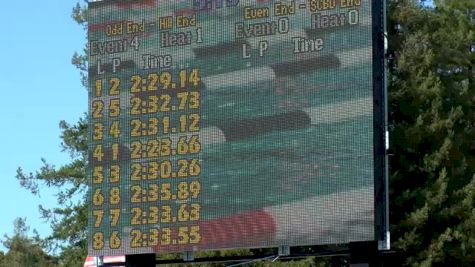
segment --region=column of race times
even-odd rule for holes
[[[94,250],[121,250],[124,246],[130,249],[151,248],[158,250],[162,247],[176,246],[176,248],[199,244],[201,238],[199,224],[201,208],[200,197],[201,190],[200,176],[202,169],[200,162],[201,145],[199,139],[201,94],[199,69],[182,69],[171,72],[167,71],[133,74],[123,80],[119,77],[99,78],[93,82],[90,116],[92,129],[92,147],[89,158],[92,172],[92,208],[93,221],[92,246]]]

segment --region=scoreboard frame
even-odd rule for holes
[[[387,123],[388,119],[387,110],[387,79],[386,52],[387,48],[386,27],[386,0],[371,0],[372,28],[372,46],[373,60],[372,64],[373,70],[373,132],[374,180],[374,241],[379,251],[390,250],[389,214],[388,179],[388,158],[387,151],[389,148],[389,141]],[[345,252],[350,253],[351,242],[347,244],[321,245],[312,246],[311,253],[298,253],[298,255],[311,256]],[[144,0],[97,0],[88,2],[89,7],[96,7],[108,5],[112,3],[130,3],[144,1]],[[206,262],[215,260],[220,261],[232,261],[234,257],[226,257],[224,258],[210,258],[196,259],[196,262]],[[170,263],[187,262],[178,260],[167,260],[162,263]],[[294,255],[292,250],[287,253],[282,254],[282,256],[290,256]],[[279,251],[287,249],[283,246]],[[145,257],[147,254],[139,254]],[[147,259],[152,259],[149,255]],[[242,257],[244,258],[249,259],[249,257]],[[235,257],[237,261],[239,257]],[[190,255],[185,252],[185,255]]]
[[[375,237],[378,242],[378,250],[390,250],[389,213],[389,195],[388,156],[387,151],[389,147],[388,114],[388,110],[387,105],[388,101],[387,94],[387,62],[386,58],[387,50],[387,33],[386,0],[374,0],[372,3],[373,47],[373,79],[374,123],[374,172],[375,228]]]

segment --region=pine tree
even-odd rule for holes
[[[475,264],[475,213],[474,209],[475,179],[475,143],[473,142],[475,117],[475,89],[473,81],[473,69],[474,55],[470,50],[470,45],[475,42],[475,26],[470,22],[469,9],[475,9],[475,2],[460,0],[450,2],[440,3],[434,8],[423,7],[418,1],[392,1],[390,7],[391,20],[390,27],[390,45],[394,55],[395,61],[390,70],[390,115],[392,155],[390,159],[391,178],[390,185],[390,210],[394,247],[404,253],[407,259],[406,265],[415,266],[467,266]]]
[[[82,266],[84,260],[86,256],[86,237],[87,215],[86,191],[87,189],[85,171],[87,151],[87,123],[83,118],[75,125],[71,125],[63,121],[60,122],[62,144],[63,150],[70,153],[71,157],[71,162],[59,167],[50,164],[43,160],[43,167],[33,175],[33,173],[25,174],[20,167],[17,172],[17,178],[22,186],[30,191],[34,194],[39,194],[39,184],[41,184],[58,189],[57,201],[58,207],[51,209],[40,206],[41,217],[49,221],[53,230],[51,236],[46,238],[46,245],[51,249],[59,248],[62,254],[62,260],[66,266]],[[71,200],[79,197],[79,201],[73,201]]]
[[[48,255],[43,251],[40,240],[37,234],[33,237],[28,236],[29,227],[26,224],[26,220],[22,218],[17,218],[14,223],[14,235],[11,237],[5,235],[4,240],[1,241],[8,250],[7,254],[0,253],[0,267],[22,267],[26,266],[47,267],[53,267],[58,266],[58,258]]]

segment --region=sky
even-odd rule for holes
[[[0,240],[4,234],[13,235],[13,220],[18,217],[26,217],[29,226],[38,230],[43,237],[51,233],[49,224],[40,218],[38,206],[54,207],[56,203],[55,192],[44,187],[40,189],[41,196],[37,197],[21,187],[15,177],[17,168],[21,166],[25,172],[34,172],[42,166],[41,158],[45,158],[48,162],[58,166],[69,162],[70,158],[68,152],[62,152],[59,125],[61,119],[73,124],[87,112],[87,90],[81,85],[79,72],[71,63],[71,57],[75,51],[81,52],[86,40],[86,34],[82,27],[71,19],[71,10],[78,0],[27,0],[25,1],[3,1],[0,10],[0,91],[2,95],[0,106],[0,148]],[[1,244],[0,251],[7,251]]]

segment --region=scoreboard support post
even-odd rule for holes
[[[183,254],[183,261],[185,262],[189,262],[194,260],[194,255],[193,251],[185,251]]]
[[[279,247],[278,248],[278,256],[286,256],[290,255],[290,247],[288,246],[281,246]]]
[[[367,242],[353,242],[349,244],[350,252],[350,267],[373,267],[380,266],[378,262],[379,256],[378,247],[378,243],[374,241]]]
[[[126,261],[125,266],[128,267],[155,267],[156,265],[156,255],[154,254],[136,254],[134,255],[126,255]]]

